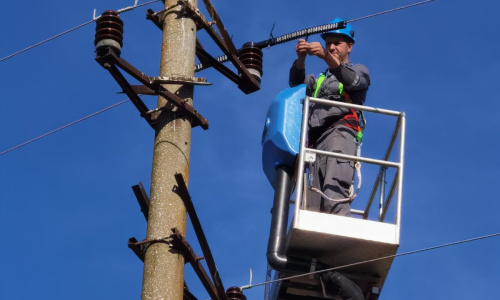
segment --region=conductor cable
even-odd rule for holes
[[[311,275],[318,274],[325,272],[337,270],[353,266],[359,265],[376,261],[399,257],[406,256],[438,249],[476,241],[495,237],[500,236],[500,232],[496,233],[477,237],[458,241],[439,245],[431,247],[415,250],[393,255],[385,256],[380,257],[363,261],[353,263],[312,272],[306,273],[273,280],[261,283],[241,287],[241,289],[248,289],[259,286],[302,277]]]
[[[22,147],[26,145],[31,143],[55,133],[71,126],[88,119],[106,111],[116,107],[129,101],[131,100],[127,99],[122,101],[103,109],[84,117],[72,122],[53,130],[46,133],[37,137],[10,148],[1,152],[0,151],[0,155],[3,155],[7,153]]]
[[[266,48],[280,44],[311,35],[325,32],[330,31],[337,28],[338,24],[334,23],[333,24],[329,23],[300,30],[273,38],[256,43],[256,46],[261,49]],[[405,9],[420,5],[431,2],[436,0],[426,0],[423,1],[400,7],[392,9],[350,20],[344,22],[346,23],[352,23],[361,20]],[[200,63],[195,66],[195,72],[201,71],[210,67],[210,65]],[[226,62],[229,60],[226,54],[215,58],[220,63]]]
[[[60,37],[71,32],[90,24],[98,19],[101,16],[98,16],[88,21],[70,29],[51,37],[30,46],[9,55],[0,59],[0,62],[8,59],[39,46]],[[160,1],[161,0],[154,0],[140,4],[136,4],[133,6],[131,6],[117,10],[118,13],[121,13],[129,11],[134,9],[140,7]]]

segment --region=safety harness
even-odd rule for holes
[[[358,113],[354,109],[350,109],[350,113],[346,114],[339,120],[332,125],[332,127],[338,125],[343,125],[356,131],[356,140],[358,143],[361,142],[366,122],[362,111]],[[353,103],[348,93],[344,89],[344,85],[339,81],[338,91],[344,102],[349,103]],[[316,81],[316,87],[312,96],[316,98],[323,83],[326,78],[326,73],[321,73]],[[361,122],[359,121],[361,116]]]
[[[350,109],[349,113],[345,115],[339,120],[332,125],[332,127],[338,125],[343,125],[356,131],[357,152],[356,155],[360,156],[363,133],[366,123],[366,119],[365,119],[362,111],[358,113],[354,109]],[[311,186],[308,189],[320,194],[324,198],[334,202],[338,202],[342,203],[347,202],[352,202],[359,192],[362,180],[361,173],[361,163],[356,160],[355,165],[356,173],[358,177],[358,184],[356,192],[354,194],[353,185],[351,185],[350,190],[349,197],[342,199],[333,199],[329,197],[320,190]],[[321,73],[316,81],[316,87],[312,96],[316,98],[323,83],[326,78],[325,73]],[[345,102],[352,103],[352,101],[348,93],[344,89],[343,84],[339,82],[338,90],[340,95]]]

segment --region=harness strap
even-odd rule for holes
[[[335,122],[332,126],[343,125],[352,129],[356,131],[356,139],[359,143],[362,138],[362,133],[364,129],[364,123],[362,128],[360,125],[360,121],[357,113],[354,109],[350,109],[350,113],[343,116],[339,121]],[[325,73],[321,73],[316,81],[316,85],[315,90],[312,97],[317,97],[320,89],[326,77]],[[344,87],[343,83],[339,82],[338,89],[339,93],[346,103],[353,103],[348,93],[344,91]],[[364,116],[362,116],[363,122],[364,120]]]
[[[312,96],[316,98],[319,91],[324,80],[325,80],[326,76],[324,73],[321,73],[317,80],[316,81],[316,87],[314,92]]]

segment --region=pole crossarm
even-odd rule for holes
[[[217,60],[206,51],[204,49],[198,39],[197,38],[196,50],[196,54],[199,60],[204,64],[206,63],[210,65],[215,69],[225,76],[230,80],[237,84],[239,84],[241,80],[240,76],[239,76],[230,69],[227,67],[222,63]]]
[[[156,122],[156,116],[153,116],[152,113],[162,109],[153,110],[149,110],[133,88],[117,68],[118,67],[143,84],[147,89],[168,100],[177,107],[185,114],[191,118],[192,127],[201,126],[204,130],[208,129],[208,122],[194,107],[190,105],[183,99],[172,93],[160,85],[160,80],[154,77],[147,76],[118,55],[112,47],[108,47],[101,51],[97,51],[95,60],[102,66],[110,72],[113,77],[131,100],[139,111],[141,116],[145,118],[152,128],[155,128]],[[195,81],[186,77],[186,80],[175,80],[176,84],[180,82],[189,84]]]
[[[240,50],[236,49],[220,18],[209,0],[203,0],[210,15],[214,21],[208,21],[199,10],[186,0],[178,0],[177,4],[184,8],[184,13],[190,16],[196,24],[198,29],[204,29],[231,63],[236,67],[238,74],[235,73],[218,61],[205,50],[197,40],[196,54],[199,59],[204,65],[208,65],[213,67],[229,79],[237,84],[242,91],[247,94],[254,92],[260,89],[260,82],[249,72],[248,68],[244,65],[240,59]],[[147,19],[151,20],[159,29],[163,29],[163,19],[168,10],[163,10],[156,12],[148,9]],[[215,24],[220,33],[219,35],[211,26]]]
[[[172,229],[173,233],[170,237],[171,239],[171,245],[180,252],[184,256],[186,261],[190,263],[212,300],[223,300],[218,295],[217,291],[213,283],[200,262],[201,258],[196,256],[192,248],[177,228]]]
[[[141,181],[136,185],[132,186],[132,189],[137,200],[143,214],[147,222],[148,219],[149,209],[149,203],[150,201],[144,188]]]
[[[214,8],[209,0],[203,0],[206,6],[220,33],[220,35],[211,27],[212,23],[207,21],[203,15],[188,2],[185,0],[179,0],[178,3],[183,5],[190,16],[194,18],[196,23],[201,24],[201,27],[207,31],[207,32],[217,45],[221,49],[231,62],[237,69],[240,75],[241,75],[239,85],[243,85],[245,90],[252,90],[252,84],[257,90],[260,88],[260,84],[248,71],[239,58],[239,52],[234,45]]]
[[[179,196],[183,202],[185,206],[201,248],[207,265],[218,293],[221,300],[228,300],[217,268],[207,240],[198,217],[194,206],[190,196],[185,182],[182,175],[178,173],[174,175],[177,183],[177,186],[173,189]]]

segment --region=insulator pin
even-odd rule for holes
[[[110,47],[117,51],[118,56],[121,53],[121,49],[123,45],[123,22],[116,11],[106,10],[96,21],[96,30],[94,44],[96,47],[96,51],[105,48]]]
[[[249,42],[243,45],[238,54],[239,58],[242,63],[253,76],[260,82],[263,74],[263,54],[261,49],[257,47],[255,43]]]
[[[245,300],[247,299],[245,295],[243,294],[242,290],[238,287],[233,286],[228,289],[227,289],[226,293],[228,300]]]

